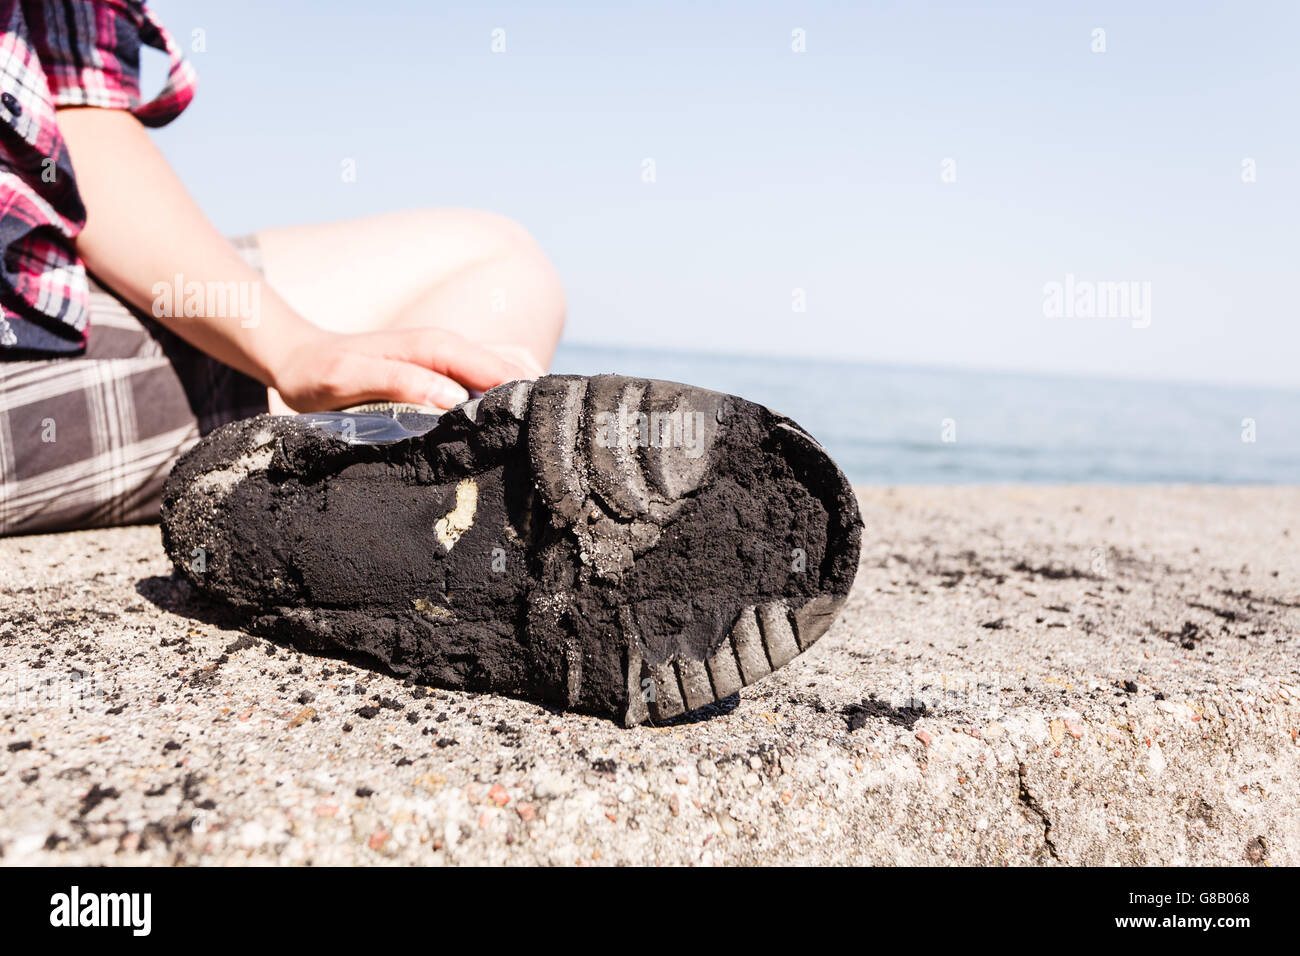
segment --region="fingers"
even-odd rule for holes
[[[464,387],[446,376],[409,362],[377,359],[373,361],[375,378],[381,394],[376,395],[376,399],[447,409],[468,400],[469,395]]]
[[[294,405],[301,411],[344,408],[370,401],[388,401],[448,409],[468,399],[467,390],[452,379],[414,363],[355,353],[347,353],[325,363],[316,378],[316,386]]]
[[[536,376],[532,370],[448,330],[424,328],[374,333],[387,358],[413,363],[474,389],[484,391],[504,382]]]
[[[294,375],[283,375],[290,406],[302,410],[341,408],[373,400],[400,402],[447,409],[469,399],[466,387],[484,391],[510,380],[537,377],[536,367],[525,367],[517,358],[496,353],[447,330],[424,328],[342,336],[331,340],[307,365],[293,367]]]
[[[521,346],[505,345],[494,345],[485,346],[489,351],[511,363],[521,370],[523,374],[517,377],[536,379],[546,374],[546,369],[534,356],[529,350]]]

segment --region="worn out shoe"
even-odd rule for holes
[[[633,724],[668,718],[731,695],[807,650],[827,629],[848,594],[856,570],[862,525],[852,487],[821,446],[789,419],[740,398],[676,383],[604,375],[594,377],[554,376],[503,385],[438,417],[387,405],[343,413],[258,417],[229,424],[206,437],[178,462],[163,492],[163,538],[173,562],[201,593],[233,607],[250,630],[289,639],[305,649],[364,655],[395,674],[438,686],[527,697]]]

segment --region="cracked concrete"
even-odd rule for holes
[[[1027,768],[1024,763],[1019,763],[1017,769],[1019,788],[1019,799],[1027,807],[1043,822],[1043,842],[1044,848],[1055,861],[1060,859],[1052,838],[1052,823],[1051,818],[1031,792],[1026,781]]]
[[[623,730],[609,722],[506,699],[424,689],[338,660],[311,657],[217,624],[171,576],[154,527],[0,540],[0,863],[651,863],[1300,864],[1300,491],[1293,488],[939,487],[859,490],[867,528],[858,580],[841,620],[806,656],[706,714],[668,726]]]

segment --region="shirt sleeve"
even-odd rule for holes
[[[25,5],[32,44],[46,76],[55,107],[86,106],[129,110],[147,126],[161,126],[173,120],[191,102],[196,84],[195,72],[171,36],[162,28],[140,0],[29,0]],[[169,58],[168,80],[159,94],[147,102],[142,101],[139,85],[140,51],[145,46],[164,52]]]

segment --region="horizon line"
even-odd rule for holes
[[[714,348],[676,348],[641,343],[574,340],[562,336],[557,348],[570,347],[580,349],[639,351],[657,355],[733,359],[781,360],[817,364],[883,369],[1004,375],[1043,379],[1059,378],[1106,382],[1234,389],[1248,389],[1294,393],[1300,392],[1300,383],[1286,384],[1275,382],[1250,383],[1233,380],[1213,380],[1171,377],[1148,377],[1080,371],[1050,370],[1034,370],[1023,368],[894,361],[854,355],[844,356],[820,356],[801,353],[784,353],[751,349],[721,350]]]

